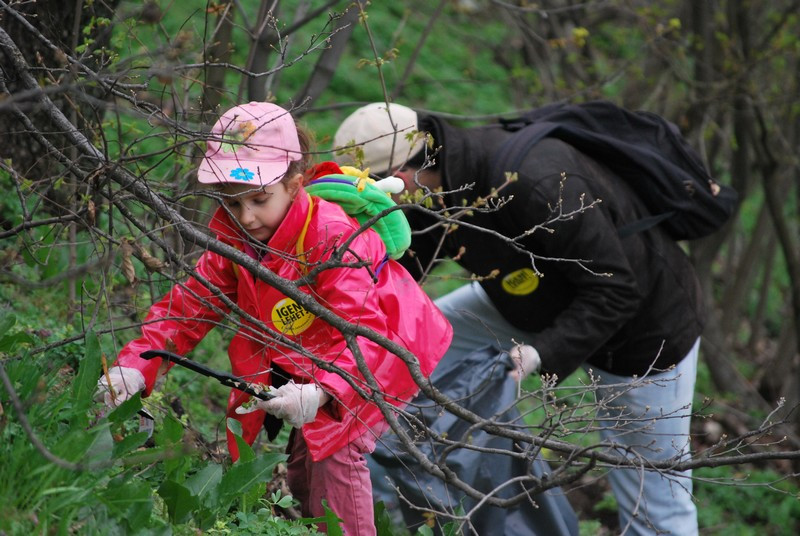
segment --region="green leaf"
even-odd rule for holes
[[[322,503],[325,512],[324,517],[328,536],[343,536],[343,532],[341,528],[341,523],[343,520],[336,515],[328,506],[327,501],[323,499]]]
[[[342,521],[328,506],[327,501],[323,499],[322,504],[325,512],[323,516],[315,518],[301,518],[299,521],[306,524],[313,524],[326,523],[326,531],[329,536],[342,536],[343,532],[340,525]]]
[[[236,497],[246,492],[254,486],[270,480],[272,471],[276,465],[287,458],[286,454],[274,453],[267,453],[251,461],[234,464],[224,475],[219,487],[222,504],[229,504]]]
[[[164,418],[158,430],[155,434],[155,441],[156,445],[169,452],[175,452],[183,449],[183,445],[184,425],[175,416],[168,414]],[[164,468],[165,476],[179,482],[183,482],[186,474],[189,470],[191,466],[191,459],[187,456],[169,457],[164,462]]]
[[[7,335],[0,337],[0,352],[11,353],[15,351],[16,347],[22,344],[31,344],[35,342],[34,338],[28,334],[23,332],[18,332],[18,333]]]
[[[142,408],[141,397],[141,393],[138,393],[129,399],[123,402],[108,415],[108,419],[111,423],[120,424],[131,418]]]
[[[5,333],[9,331],[16,323],[16,316],[12,313],[8,313],[0,318],[0,335],[5,335]]]
[[[188,520],[192,513],[200,508],[200,501],[187,487],[172,480],[166,480],[158,489],[158,493],[162,498],[166,504],[170,520],[174,523],[182,523]]]
[[[442,528],[442,536],[458,536],[463,533],[458,529],[457,523],[451,521],[445,524]]]
[[[227,426],[230,431],[235,435],[242,436],[242,427],[241,423],[237,420],[232,418],[227,418]]]
[[[253,461],[255,458],[255,453],[250,445],[239,435],[235,435],[235,440],[238,448],[239,454],[239,459],[237,463],[243,463]]]
[[[111,436],[108,423],[104,422],[97,426],[89,428],[79,428],[75,426],[60,436],[59,441],[51,448],[54,454],[69,461],[94,462],[105,461],[110,459],[113,447]]]
[[[86,436],[90,433],[93,436],[85,449],[84,454],[87,462],[96,462],[107,461],[111,459],[114,443],[111,435],[110,424],[105,420],[100,423],[87,429],[82,435]]]
[[[195,520],[201,530],[209,529],[217,519],[218,516],[224,515],[227,511],[227,506],[220,501],[219,494],[219,488],[223,472],[222,466],[218,464],[210,463],[186,480],[185,486],[190,490],[193,495],[197,497],[201,506],[195,513]]]
[[[222,466],[218,464],[209,463],[206,467],[202,468],[186,480],[185,485],[191,492],[201,500],[201,503],[207,506],[216,506],[216,502],[218,495],[218,488],[222,478],[223,472]]]
[[[117,478],[110,482],[105,490],[97,493],[97,498],[106,505],[114,517],[125,520],[127,525],[132,528],[147,526],[153,507],[152,491],[149,484],[140,480],[134,480],[126,481],[122,478]]]
[[[233,433],[239,453],[239,458],[238,462],[249,462],[255,459],[255,454],[250,446],[242,437],[242,425],[237,419],[228,418],[227,421],[228,429]]]
[[[164,418],[159,429],[155,435],[155,441],[157,445],[166,447],[178,444],[182,441],[184,430],[183,424],[171,414],[167,414]]]
[[[9,332],[17,322],[17,318],[13,313],[9,313],[0,318],[0,352],[12,353],[19,344],[28,343],[34,343],[34,338],[24,332],[10,333]]]
[[[227,510],[224,512],[215,508],[209,508],[201,507],[195,514],[195,519],[198,529],[205,531],[213,527],[217,522],[219,517],[220,517],[227,513]]]
[[[141,446],[148,440],[148,432],[138,432],[129,435],[114,444],[112,456],[115,459],[119,458]]]
[[[63,272],[67,268],[68,262],[66,251],[53,249],[48,256],[42,270],[41,277],[44,280],[49,279]]]
[[[101,350],[98,338],[94,332],[90,330],[85,335],[84,357],[81,361],[73,386],[73,394],[75,401],[79,404],[89,406],[97,386],[98,378],[102,375],[101,356]]]
[[[382,501],[378,501],[374,507],[374,517],[377,536],[392,536],[393,533],[392,528],[392,521],[386,509],[385,503]]]
[[[289,495],[284,495],[286,496],[281,497],[275,504],[280,507],[285,509],[286,508],[290,507],[293,503],[294,502],[293,497]]]

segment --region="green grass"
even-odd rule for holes
[[[738,467],[701,468],[693,473],[695,477],[694,492],[697,498],[698,518],[702,533],[707,535],[761,536],[792,536],[800,533],[800,489],[795,481],[770,469]]]

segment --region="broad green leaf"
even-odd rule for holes
[[[342,536],[343,532],[340,525],[343,520],[336,515],[328,506],[327,501],[323,499],[322,503],[325,511],[324,518],[326,525],[326,531],[329,536]]]
[[[218,488],[222,479],[223,469],[220,464],[209,463],[207,466],[201,469],[186,480],[185,485],[192,493],[200,499],[201,504],[212,508],[217,505],[218,495]]]
[[[305,524],[315,524],[326,523],[326,531],[329,536],[342,536],[343,532],[340,525],[342,521],[328,506],[327,501],[323,499],[322,503],[324,510],[324,516],[313,518],[301,518],[299,521]]]
[[[113,458],[117,459],[136,449],[145,443],[148,438],[148,432],[138,432],[128,435],[119,441],[114,443],[113,452]]]
[[[85,452],[84,456],[85,461],[92,463],[107,461],[111,459],[114,447],[114,443],[108,423],[104,423],[102,427],[101,426],[90,428],[91,431],[96,433],[96,438],[89,445]]]
[[[227,471],[223,477],[219,487],[220,491],[220,498],[224,504],[228,504],[237,496],[244,493],[256,485],[260,483],[269,481],[273,470],[276,465],[287,458],[286,455],[278,453],[267,453],[251,461],[243,463],[236,463]]]
[[[49,279],[64,271],[67,267],[68,263],[67,252],[61,249],[48,248],[50,252],[42,269],[41,276],[43,280]]]
[[[74,425],[52,448],[54,454],[69,461],[95,462],[107,460],[111,455],[113,444],[109,430],[109,424],[105,423],[88,429],[78,428]]]
[[[392,523],[391,519],[386,509],[385,503],[382,501],[378,501],[374,507],[374,513],[375,525],[377,536],[393,536]]]
[[[164,419],[155,435],[155,440],[157,445],[166,447],[180,443],[182,440],[184,432],[183,424],[171,414],[167,414]]]
[[[232,418],[227,418],[227,428],[235,435],[242,436],[242,427],[241,423],[237,420]]]
[[[132,418],[142,408],[141,397],[139,392],[129,399],[123,402],[108,415],[108,420],[115,424],[120,424],[125,421]]]
[[[152,491],[150,485],[142,480],[132,479],[127,481],[123,478],[118,478],[109,482],[105,490],[98,490],[97,496],[108,508],[110,513],[119,519],[125,519],[128,526],[134,529],[147,526],[153,507]]]
[[[458,528],[457,523],[451,521],[445,524],[442,528],[442,536],[458,536],[462,533]]]
[[[186,479],[186,487],[193,495],[197,497],[201,505],[197,510],[194,517],[198,526],[202,531],[212,527],[218,516],[227,512],[227,506],[220,503],[219,496],[219,486],[222,479],[222,466],[215,463],[210,463],[193,475]],[[225,511],[221,510],[224,505]]]
[[[179,446],[165,447],[165,450],[171,454],[164,461],[164,470],[166,478],[170,478],[182,483],[184,482],[185,476],[192,466],[192,456],[186,454],[181,452]]]
[[[16,316],[12,313],[4,314],[0,320],[0,352],[13,353],[19,344],[28,343],[33,343],[35,339],[25,332],[9,333],[16,323]]]
[[[249,462],[255,459],[255,454],[250,446],[242,437],[242,426],[240,422],[228,417],[227,422],[228,429],[233,433],[239,453],[239,458],[237,463]]]
[[[10,335],[6,335],[0,338],[0,352],[13,353],[16,347],[22,344],[31,344],[35,342],[34,338],[28,334],[23,332],[19,332]]]
[[[0,336],[5,335],[16,323],[16,317],[13,313],[9,313],[0,317]]]
[[[176,453],[184,447],[183,441],[184,427],[182,423],[172,415],[168,414],[164,419],[155,435],[156,444],[163,449],[168,452]],[[191,466],[191,458],[185,455],[172,456],[164,460],[164,470],[166,478],[172,479],[182,483]]]
[[[212,508],[200,507],[195,514],[195,521],[199,529],[204,531],[210,529],[217,522],[218,518],[227,513],[227,510],[224,512],[217,508]]]
[[[239,453],[239,458],[237,463],[244,463],[252,461],[255,459],[255,453],[249,444],[239,435],[234,435]]]
[[[164,501],[167,507],[170,519],[174,523],[182,523],[188,520],[192,513],[200,508],[200,500],[185,486],[172,480],[166,480],[158,489],[158,493]]]

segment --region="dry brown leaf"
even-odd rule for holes
[[[148,270],[152,272],[158,272],[165,269],[168,266],[162,260],[152,255],[143,247],[137,243],[132,244],[136,248],[137,255]]]
[[[171,338],[167,338],[165,342],[165,350],[169,351],[169,352],[177,354],[178,350],[177,346]]]
[[[179,354],[177,346],[173,340],[168,337],[165,341],[163,349],[174,354]],[[163,359],[156,376],[160,377],[166,375],[170,367],[170,361]]]
[[[95,204],[93,200],[89,199],[87,203],[87,213],[88,219],[90,226],[96,226],[96,208]]]
[[[133,251],[132,246],[128,239],[123,239],[121,243],[122,259],[122,263],[121,268],[124,275],[130,284],[133,284],[136,280],[135,269],[131,259]]]

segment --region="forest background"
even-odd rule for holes
[[[210,533],[303,533],[305,525],[274,513],[291,511],[290,501],[270,476],[281,460],[281,444],[260,444],[237,466],[226,466],[221,449],[226,389],[188,371],[175,370],[147,406],[156,416],[155,448],[142,449],[147,434],[131,427],[136,406],[104,416],[91,396],[103,360],[111,361],[122,343],[134,335],[149,305],[182,277],[203,246],[202,233],[191,233],[182,221],[203,231],[212,202],[195,194],[193,172],[203,151],[203,133],[222,109],[251,100],[269,100],[290,108],[317,136],[318,160],[330,159],[330,139],[339,122],[361,104],[385,99],[444,115],[463,125],[480,124],[551,102],[608,99],[629,108],[657,112],[679,125],[720,181],[737,189],[742,203],[733,221],[715,236],[686,244],[708,298],[710,317],[703,341],[695,407],[695,450],[713,452],[694,472],[703,534],[796,534],[800,529],[798,474],[800,378],[800,218],[799,129],[800,1],[694,0],[521,1],[453,0],[387,2],[230,0],[224,1],[0,0],[0,187],[0,371],[4,388],[0,390],[0,533],[191,533],[199,527]],[[584,534],[614,533],[613,499],[600,481],[583,477],[572,484]],[[209,336],[191,357],[225,371],[224,344],[230,329]],[[429,277],[425,289],[435,297],[469,277],[445,264]],[[384,519],[385,534],[401,531]]]

